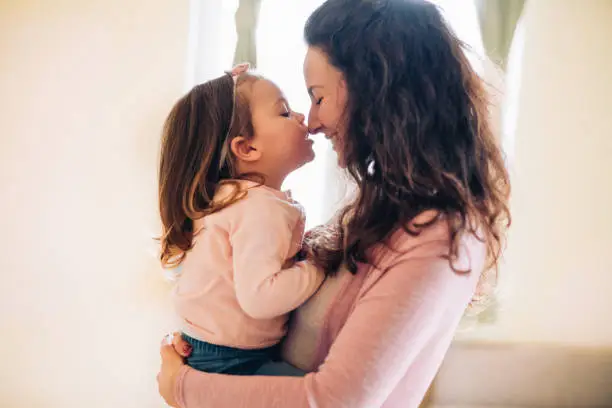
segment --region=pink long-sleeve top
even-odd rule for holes
[[[472,297],[485,264],[486,250],[483,243],[471,235],[462,237],[458,258],[454,263],[455,270],[472,270],[464,274],[453,271],[444,255],[448,254],[450,238],[448,225],[442,218],[417,236],[412,236],[400,229],[391,238],[389,244],[393,250],[381,246],[374,251],[377,266],[360,264],[355,276],[344,270],[326,280],[319,291],[295,313],[283,352],[286,361],[310,373],[303,377],[274,377],[258,376],[242,377],[199,372],[186,366],[182,367],[176,380],[175,395],[181,408],[287,408],[414,408],[418,407],[437,371],[450,344],[459,321]]]
[[[195,221],[193,246],[182,263],[182,271],[173,295],[175,307],[183,323],[182,331],[193,337],[213,344],[246,349],[265,348],[278,343],[286,335],[288,314],[309,298],[319,287],[324,277],[322,272],[309,263],[299,262],[283,270],[283,264],[300,250],[304,231],[304,217],[302,207],[286,193],[243,180],[240,187],[246,191],[246,197],[218,212]],[[214,200],[226,200],[234,189],[231,185],[223,185],[215,195]]]

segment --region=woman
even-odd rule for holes
[[[488,119],[486,89],[463,54],[462,45],[444,21],[436,7],[422,0],[328,0],[310,16],[305,28],[305,38],[309,46],[304,65],[305,78],[312,103],[309,116],[311,131],[324,133],[334,146],[340,166],[346,169],[358,185],[355,200],[343,210],[333,228],[314,232],[308,247],[309,256],[331,273],[318,293],[295,314],[283,351],[283,360],[309,373],[302,377],[238,377],[198,372],[183,365],[180,341],[162,347],[162,368],[158,377],[160,392],[170,405],[191,408],[214,407],[418,407],[440,365],[464,310],[471,300],[484,270],[496,267],[509,217],[507,205],[509,186],[507,173]]]

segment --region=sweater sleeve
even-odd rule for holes
[[[181,408],[235,407],[268,408],[294,407],[339,408],[374,408],[383,405],[402,378],[408,374],[433,376],[448,346],[440,348],[433,354],[428,346],[437,342],[440,331],[454,330],[474,291],[474,281],[469,274],[460,275],[450,269],[448,261],[425,250],[395,264],[359,298],[353,310],[332,346],[326,359],[317,371],[302,378],[253,376],[243,377],[203,373],[184,366],[178,377],[175,391]],[[426,390],[418,388],[402,390],[405,400],[420,400]]]
[[[283,263],[293,255],[292,246],[299,248],[302,243],[292,243],[293,239],[301,239],[302,231],[295,231],[300,228],[302,215],[300,210],[291,204],[271,195],[255,193],[242,203],[238,204],[229,231],[229,237],[232,248],[235,290],[240,307],[251,317],[259,319],[272,318],[286,314],[295,309],[308,299],[319,287],[324,277],[324,272],[308,261],[298,262],[283,270]]]

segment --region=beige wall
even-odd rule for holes
[[[154,259],[148,254],[156,224],[155,168],[160,124],[170,103],[183,90],[187,49],[188,1],[85,1],[37,2],[23,1],[0,2],[0,243],[0,362],[0,407],[162,407],[155,390],[159,334],[172,327],[167,292]],[[612,346],[612,258],[612,201],[611,74],[612,3],[606,0],[572,1],[538,1],[528,2],[526,14],[526,48],[514,167],[515,193],[515,221],[505,273],[512,289],[497,325],[472,336],[507,342],[559,342]]]
[[[164,406],[156,393],[155,376],[158,363],[158,346],[162,332],[170,328],[166,289],[154,259],[146,251],[155,247],[150,239],[156,228],[156,160],[161,122],[172,101],[183,91],[187,42],[188,0],[100,0],[26,1],[0,1],[0,253],[0,366],[0,406],[8,408],[35,407],[107,407],[135,408]]]
[[[507,264],[502,272],[506,283],[504,305],[496,325],[466,336],[498,341],[558,343],[612,347],[612,144],[612,46],[612,2],[605,0],[579,1],[575,0],[551,1],[527,1],[524,18],[526,43],[524,51],[513,168],[513,208],[514,222],[507,252]]]

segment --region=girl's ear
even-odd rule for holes
[[[231,140],[230,148],[235,157],[240,160],[246,162],[253,162],[259,160],[261,157],[261,152],[254,147],[250,140],[242,136],[236,136]]]

